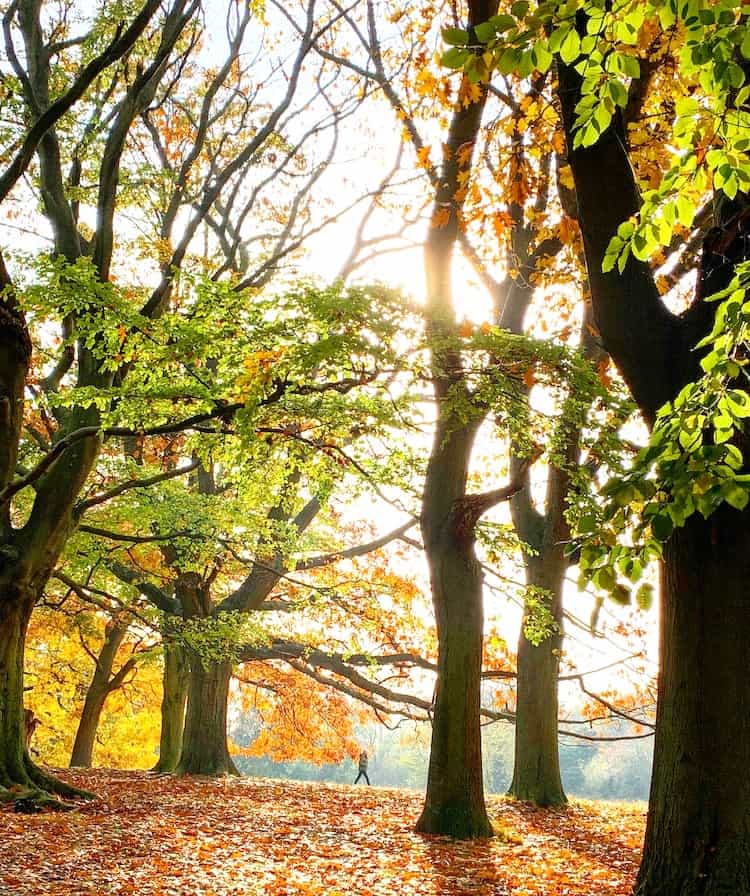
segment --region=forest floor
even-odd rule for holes
[[[412,791],[257,779],[173,779],[144,772],[62,772],[63,778],[98,793],[101,798],[72,812],[24,815],[7,808],[0,809],[0,895],[7,896],[244,896],[546,896],[624,896],[630,892],[637,867],[645,815],[645,804],[573,801],[565,810],[543,811],[500,798],[489,799],[491,817],[500,835],[489,841],[463,843],[413,834],[412,828],[421,808],[421,794]]]

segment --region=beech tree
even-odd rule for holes
[[[737,333],[725,326],[731,307],[706,301],[730,287],[737,308],[743,307],[743,264],[747,258],[747,163],[745,154],[747,25],[745,9],[736,3],[696,4],[572,4],[564,7],[516,5],[512,16],[490,20],[479,37],[502,67],[547,67],[558,52],[558,96],[574,177],[596,321],[603,340],[653,432],[651,444],[636,461],[641,472],[610,489],[617,502],[635,500],[643,505],[636,511],[608,509],[587,560],[602,588],[622,588],[618,575],[634,578],[632,562],[660,556],[661,658],[654,766],[644,852],[636,891],[640,894],[747,893],[750,887],[747,811],[748,716],[750,694],[745,673],[749,619],[744,592],[748,552],[743,420],[748,399],[737,379],[741,369],[732,353]],[[642,192],[633,172],[637,152],[622,123],[629,96],[658,82],[658,67],[637,61],[644,31],[664,35],[656,50],[662,66],[673,66],[684,80],[685,92],[676,102],[653,100],[671,122],[675,146],[653,188]],[[694,299],[680,315],[665,307],[647,258],[660,246],[669,246],[678,220],[688,226],[705,189],[713,185],[713,225],[704,237]],[[638,551],[625,553],[621,569],[595,541],[637,519]],[[722,658],[705,664],[701,657]]]
[[[9,499],[16,490],[18,449],[23,427],[24,394],[31,357],[31,342],[22,305],[4,260],[0,258],[0,284],[3,292],[2,319],[2,386],[7,424],[3,432],[2,462],[4,563],[0,623],[0,796],[6,796],[11,785],[36,792],[50,790],[69,796],[75,790],[51,778],[35,767],[25,751],[23,712],[23,658],[25,634],[33,607],[40,597],[54,563],[63,546],[69,528],[72,503],[95,458],[97,438],[81,439],[57,466],[56,475],[39,476],[36,499],[24,524],[14,525]],[[38,155],[44,200],[54,230],[57,252],[72,263],[83,254],[73,210],[64,197],[64,182],[55,125],[73,107],[99,75],[129,52],[151,21],[160,4],[146,4],[127,30],[110,22],[81,37],[69,35],[67,18],[44,30],[41,19],[41,2],[12,3],[5,13],[5,49],[20,93],[15,98],[33,124],[20,138],[21,146],[3,176],[3,199],[31,163],[35,151]],[[165,18],[163,38],[150,65],[131,88],[113,126],[112,147],[116,158],[122,130],[144,101],[191,14],[186,4],[176,4]],[[84,67],[74,59],[71,74],[61,80],[65,88],[59,96],[52,96],[51,71],[62,74],[64,67],[57,64],[61,56],[83,46],[94,60]],[[109,157],[99,199],[104,244],[110,222],[107,213],[117,187],[116,166]],[[102,374],[88,347],[81,346],[80,385],[94,385]],[[91,409],[81,408],[70,415],[69,433],[93,422]],[[108,265],[108,251],[98,244],[98,264]],[[19,60],[14,42],[22,38],[25,67]],[[64,359],[53,377],[65,375],[70,365]]]
[[[12,786],[45,799],[45,789],[71,795],[74,791],[37,770],[24,754],[22,701],[23,645],[29,618],[71,533],[78,527],[83,510],[81,494],[99,455],[102,439],[184,432],[208,421],[225,419],[241,407],[220,390],[234,391],[234,376],[212,395],[196,369],[195,358],[176,357],[170,302],[176,298],[176,272],[189,263],[192,240],[215,208],[225,208],[263,148],[276,143],[285,114],[293,120],[292,104],[312,38],[320,31],[310,2],[304,32],[291,58],[274,72],[284,86],[267,105],[256,95],[256,108],[262,107],[251,136],[241,143],[216,136],[238,105],[247,108],[244,98],[228,83],[254,13],[251,8],[228,4],[228,61],[216,71],[203,73],[201,110],[179,155],[165,152],[171,167],[160,237],[148,246],[149,263],[156,247],[158,259],[151,286],[136,276],[127,288],[114,283],[113,270],[121,261],[115,251],[132,242],[116,231],[121,211],[135,208],[140,198],[130,165],[138,149],[136,124],[149,131],[149,118],[163,108],[182,72],[187,79],[201,35],[198,3],[178,0],[162,9],[150,32],[145,30],[160,4],[148,4],[127,31],[103,13],[83,38],[70,33],[71,21],[65,6],[60,21],[43,18],[40,2],[11,4],[6,17],[6,50],[13,77],[3,82],[24,118],[34,121],[3,183],[9,190],[37,153],[39,194],[53,236],[54,253],[13,278],[4,261],[0,269],[3,291],[4,363],[9,425],[4,433],[2,503],[6,546],[3,577],[7,590],[0,621],[0,793],[7,798]],[[34,325],[45,323],[60,335],[59,355],[49,361],[44,329],[31,333],[38,340],[34,357],[26,319],[31,314]],[[175,361],[181,382],[192,385],[169,394],[151,377]],[[81,127],[61,118],[90,86]],[[97,76],[136,44],[130,56],[97,81]],[[24,415],[24,390],[28,387],[35,404]],[[18,53],[13,42],[21,39],[25,51]],[[272,77],[261,85],[275,91]],[[81,66],[93,54],[96,63]]]
[[[568,562],[564,548],[569,535],[566,514],[570,474],[580,459],[578,422],[585,414],[585,388],[571,397],[555,434],[537,427],[527,404],[537,364],[544,368],[545,350],[519,360],[512,342],[478,345],[489,352],[489,361],[472,352],[472,336],[489,335],[494,325],[520,337],[529,323],[534,295],[565,282],[584,286],[576,265],[580,252],[571,202],[562,211],[555,201],[554,179],[561,165],[558,156],[562,135],[553,115],[544,112],[545,78],[509,83],[486,94],[478,79],[465,78],[453,83],[429,59],[434,30],[423,9],[419,16],[398,16],[395,21],[404,48],[385,38],[384,12],[376,3],[367,2],[355,27],[351,20],[352,46],[345,55],[319,45],[318,52],[381,92],[404,129],[404,141],[412,145],[425,187],[434,202],[426,243],[427,318],[438,354],[447,353],[434,369],[444,371],[438,406],[450,417],[435,441],[463,469],[447,437],[464,438],[464,475],[469,475],[475,433],[490,418],[503,433],[511,432],[512,451],[511,476],[518,488],[510,503],[517,535],[530,549],[524,559],[528,585],[527,614],[519,642],[518,713],[508,712],[518,727],[517,773],[512,789],[517,795],[546,804],[564,802],[557,755],[557,683],[563,612],[561,594]],[[452,289],[460,249],[491,299],[492,311],[483,329],[459,320],[462,299]],[[538,512],[530,495],[530,432],[551,446],[546,458],[549,485],[545,513]],[[449,498],[447,482],[466,498],[468,485],[447,470],[428,473],[423,520],[429,520],[431,501],[440,497],[461,516],[462,497]],[[513,412],[492,401],[490,380],[502,394],[502,367],[515,364],[519,375],[505,394],[514,394]],[[469,765],[458,751],[455,760],[436,758],[443,766],[434,777],[445,782],[455,775],[455,791],[460,791]],[[436,712],[437,726],[451,718],[460,737],[479,736],[463,723],[457,701],[450,713]],[[436,121],[444,128],[442,165],[433,162],[430,132]],[[457,659],[456,694],[469,693],[478,706],[478,698],[462,679],[472,667]],[[450,38],[469,33],[459,28],[459,8],[443,9]],[[452,554],[443,544],[424,547],[438,565]],[[580,329],[588,355],[596,355],[588,319]],[[472,526],[469,541],[483,531],[478,519],[492,507],[490,495]],[[462,607],[464,585],[457,574],[451,586],[457,605]],[[565,261],[551,278],[552,260],[563,254]],[[543,634],[533,617],[547,618]],[[482,770],[471,771],[474,790]],[[536,627],[533,645],[525,635]],[[458,566],[471,570],[467,557]],[[435,522],[446,539],[448,529]],[[573,331],[567,321],[559,329]],[[448,625],[442,636],[449,642]]]

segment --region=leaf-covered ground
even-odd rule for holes
[[[564,811],[545,812],[497,798],[489,800],[493,820],[506,836],[469,844],[419,836],[411,831],[422,801],[419,793],[389,789],[312,784],[259,779],[229,780],[178,780],[141,773],[100,772],[63,774],[65,778],[100,793],[101,799],[71,813],[23,815],[6,808],[0,810],[0,895],[5,896],[90,896],[97,893],[139,896],[224,896],[319,894],[326,896],[562,896],[623,896],[631,891],[638,860],[645,810],[643,804],[575,803]]]

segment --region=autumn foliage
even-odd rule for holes
[[[549,812],[494,797],[489,804],[491,818],[500,835],[490,841],[458,842],[413,833],[413,820],[420,808],[421,794],[409,791],[268,780],[172,780],[143,774],[99,771],[65,776],[107,796],[73,813],[21,817],[8,809],[0,811],[0,893],[16,896],[98,896],[104,892],[121,896],[260,896],[339,896],[345,892],[354,896],[572,896],[624,896],[630,892],[637,867],[645,811],[640,804],[575,803],[563,811]]]

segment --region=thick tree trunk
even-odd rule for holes
[[[482,775],[480,699],[483,629],[483,603],[481,570],[471,548],[455,542],[450,544],[450,535],[430,557],[431,581],[438,629],[439,653],[427,790],[423,811],[416,827],[417,832],[452,836],[463,839],[489,837],[493,832],[485,806]]]
[[[431,346],[431,363],[438,414],[438,421],[425,480],[421,525],[430,574],[438,637],[438,669],[435,694],[432,739],[425,805],[416,826],[417,832],[446,835],[463,839],[493,836],[484,800],[481,749],[480,698],[483,628],[482,574],[474,553],[474,529],[478,516],[468,526],[461,517],[474,438],[486,410],[475,406],[456,341],[456,314],[451,287],[452,259],[458,236],[462,201],[458,185],[462,166],[468,171],[471,162],[461,161],[459,149],[474,145],[480,130],[487,92],[483,87],[476,102],[454,106],[439,181],[436,185],[432,224],[425,245],[425,270],[427,286],[426,323]],[[497,0],[471,0],[468,11],[471,26],[485,20],[497,11]],[[456,412],[454,402],[465,401],[462,412]]]
[[[227,709],[229,685],[233,667],[229,660],[218,662],[202,662],[200,657],[191,655],[186,717],[181,756],[176,773],[182,775],[190,774],[211,776],[240,775],[229,754],[227,742]]]
[[[179,645],[166,642],[164,648],[163,694],[161,705],[161,726],[159,759],[153,770],[162,773],[173,773],[178,766],[182,750],[189,677],[189,667],[184,651]]]
[[[429,567],[438,638],[438,668],[435,695],[430,759],[424,808],[416,827],[417,832],[451,836],[463,839],[489,837],[494,833],[486,811],[483,789],[480,712],[480,694],[483,636],[483,601],[481,569],[474,554],[474,520],[466,530],[459,508],[465,493],[468,464],[478,423],[460,425],[445,412],[436,430],[435,440],[426,476],[422,518],[422,530]]]
[[[23,701],[23,659],[26,633],[34,602],[30,600],[6,598],[0,602],[0,799],[5,789],[15,786],[33,788],[33,783],[28,773],[28,759],[25,749],[25,723]]]
[[[636,893],[641,896],[750,896],[750,679],[747,672],[750,625],[747,585],[750,568],[750,515],[724,506],[706,522],[696,515],[668,541],[662,566],[659,694],[652,785],[643,857]],[[705,239],[695,304],[681,317],[672,316],[660,300],[649,267],[630,258],[622,275],[601,273],[605,245],[620,223],[638,211],[638,199],[623,126],[618,120],[593,147],[568,154],[575,180],[595,314],[604,344],[617,363],[646,420],[652,422],[659,407],[699,374],[694,343],[710,329],[715,306],[701,300],[729,283],[735,265],[749,256],[747,197],[739,193],[736,204],[714,203],[714,226]],[[559,66],[559,96],[568,138],[580,89],[580,76],[571,68]],[[736,214],[744,203],[746,213]]]
[[[65,805],[48,796],[52,793],[65,797],[87,797],[91,796],[49,776],[34,765],[28,755],[25,745],[26,728],[23,701],[23,663],[26,634],[36,598],[29,594],[19,594],[16,586],[6,586],[0,590],[0,802],[16,800],[22,797],[32,797],[38,805],[63,809]]]
[[[684,529],[676,531],[667,546],[661,585],[661,666],[653,774],[644,853],[636,891],[639,896],[748,896],[750,889],[750,688],[749,668],[750,620],[747,585],[750,578],[750,540],[748,514],[724,508],[708,521],[693,517]]]
[[[527,558],[527,583],[550,593],[549,613],[558,630],[534,646],[525,635],[523,624],[519,638],[517,662],[517,695],[514,769],[509,795],[544,807],[564,805],[567,801],[561,780],[558,743],[558,684],[559,654],[562,643],[562,594],[564,567],[556,555]],[[526,607],[524,614],[524,623],[528,613],[535,609]]]

